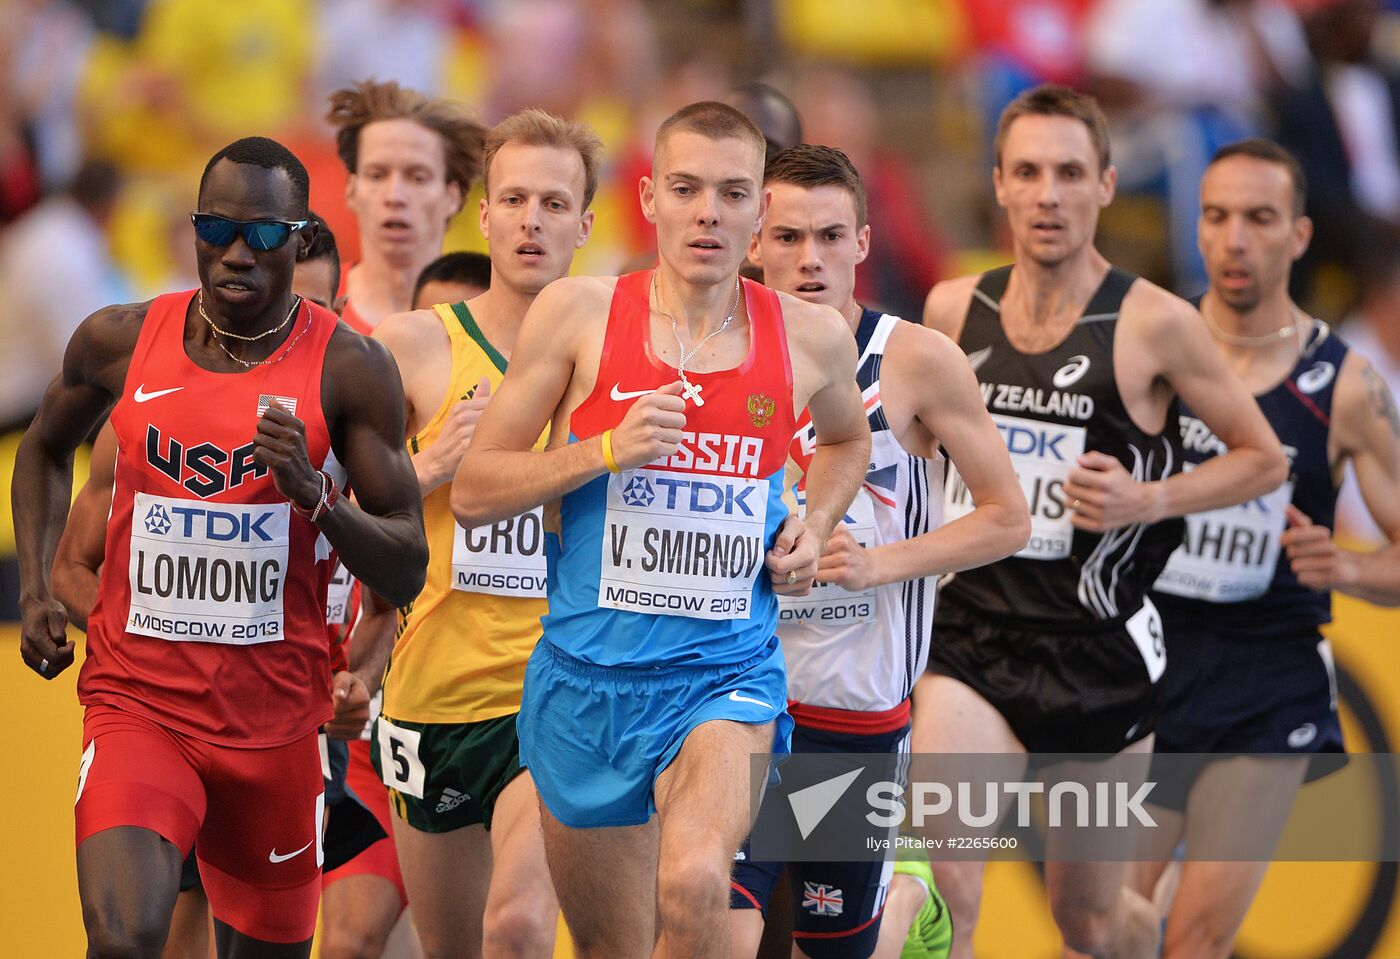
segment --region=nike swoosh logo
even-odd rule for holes
[[[759,700],[744,696],[733,690],[728,698],[732,701],[737,702],[742,702],[751,703],[766,708],[772,708],[770,704]]]
[[[305,851],[316,841],[313,839],[301,848],[291,853],[282,855],[277,853],[275,848],[269,854],[269,862],[276,864],[293,858]]]
[[[144,384],[140,384],[134,393],[133,397],[136,403],[143,403],[178,391],[183,390],[183,386],[166,389],[148,393],[144,391]]]
[[[619,390],[620,383],[615,383],[611,390],[610,396],[613,401],[621,401],[651,394],[655,390],[649,389],[634,391],[623,392]]]
[[[967,355],[967,360],[971,369],[975,372],[982,366],[989,357],[992,351],[992,347],[988,346]]]

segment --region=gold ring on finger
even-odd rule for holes
[[[786,581],[786,585],[792,585],[796,583],[798,577],[796,571],[791,571],[787,574]]]

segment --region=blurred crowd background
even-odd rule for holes
[[[871,195],[872,254],[861,270],[860,299],[915,319],[926,292],[938,279],[1004,261],[1007,239],[991,193],[991,136],[999,110],[1022,89],[1047,80],[1096,92],[1111,117],[1120,196],[1103,218],[1099,245],[1110,259],[1186,295],[1201,291],[1205,279],[1194,241],[1199,176],[1215,147],[1249,134],[1274,136],[1299,155],[1309,179],[1317,236],[1294,280],[1303,303],[1329,322],[1362,314],[1384,331],[1400,354],[1400,0],[236,0],[7,0],[0,38],[0,434],[14,436],[32,414],[74,327],[98,306],[195,286],[191,224],[198,174],[210,154],[239,135],[269,134],[292,146],[312,173],[312,206],[331,223],[347,263],[357,259],[357,231],[343,201],[345,177],[323,117],[329,91],[370,76],[466,101],[487,124],[530,104],[593,124],[607,146],[594,238],[575,261],[578,272],[608,273],[651,245],[635,197],[657,123],[685,102],[722,97],[741,83],[762,80],[789,96],[801,114],[805,140],[844,148],[861,170]],[[471,199],[448,233],[448,249],[484,249]]]

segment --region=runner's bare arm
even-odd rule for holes
[[[1194,309],[1172,296],[1167,308],[1153,311],[1148,333],[1148,345],[1161,364],[1161,374],[1177,394],[1228,449],[1226,455],[1214,457],[1187,473],[1183,472],[1153,486],[1158,487],[1158,507],[1153,518],[1175,517],[1241,503],[1277,488],[1287,477],[1287,463],[1275,434],[1247,389],[1233,374]]]
[[[451,342],[437,313],[430,309],[393,314],[375,328],[372,336],[389,347],[403,378],[406,418],[406,438],[411,439],[425,428],[448,397],[441,390],[451,373]],[[475,425],[490,396],[490,381],[483,380],[469,399],[455,401],[435,440],[425,448],[410,454],[421,493],[424,497],[452,479]]]
[[[554,446],[537,453],[531,449],[561,403],[575,373],[575,358],[583,324],[607,312],[611,290],[592,277],[558,279],[537,295],[522,324],[507,375],[476,426],[471,443],[457,470],[452,489],[452,510],[459,524],[467,528],[507,519],[562,496],[607,471],[599,437]]]
[[[1125,356],[1132,367],[1131,381],[1120,380],[1120,389],[1171,389],[1227,447],[1227,453],[1161,481],[1138,482],[1114,456],[1093,449],[1080,456],[1065,485],[1065,494],[1076,501],[1072,521],[1076,528],[1099,532],[1239,504],[1276,488],[1286,479],[1287,465],[1278,441],[1252,396],[1232,373],[1195,310],[1189,304],[1150,284],[1135,284],[1119,316],[1114,365],[1120,367]],[[1167,422],[1164,429],[1179,430],[1178,423]]]
[[[114,429],[109,422],[102,427],[93,448],[88,480],[73,502],[56,554],[51,574],[53,594],[64,606],[72,623],[85,630],[97,596],[101,568],[105,553],[106,526],[111,507],[117,449]]]
[[[73,453],[120,395],[126,372],[148,304],[106,307],[84,320],[69,343],[59,376],[49,385],[36,418],[19,445],[13,477],[12,503],[21,581],[21,655],[28,666],[50,679],[72,663],[73,647],[66,639],[67,612],[52,593],[50,571],[71,500]]]
[[[428,555],[417,482],[403,440],[405,426],[401,381],[392,357],[383,345],[341,326],[328,343],[323,381],[323,396],[330,394],[327,412],[335,453],[345,466],[355,493],[354,501],[347,497],[317,523],[351,574],[398,606],[408,604],[422,590]],[[279,481],[279,488],[302,507],[316,504],[320,485],[313,471],[309,477],[298,478],[296,495]]]
[[[349,639],[348,663],[350,670],[360,676],[373,696],[380,688],[393,646],[397,622],[397,609],[371,590],[363,590],[361,596],[361,610],[351,627]]]
[[[975,507],[972,512],[915,538],[895,542],[870,551],[876,555],[877,585],[973,568],[1007,557],[1025,546],[1030,533],[1030,514],[1005,445],[984,404],[978,382],[961,349],[943,334],[911,325],[898,328],[887,350],[881,376],[887,392],[892,385],[914,400],[914,415],[942,445],[971,493]],[[941,490],[931,490],[930,496],[941,496]]]
[[[1293,571],[1303,586],[1319,590],[1335,589],[1379,605],[1400,606],[1400,413],[1386,383],[1364,357],[1352,351],[1342,363],[1332,405],[1332,432],[1342,457],[1351,460],[1361,493],[1371,515],[1390,543],[1379,551],[1359,552],[1338,548],[1330,529],[1314,525],[1311,518],[1290,507],[1289,526],[1281,538]]]
[[[940,282],[931,289],[925,301],[922,324],[941,333],[956,343],[964,324],[972,296],[980,276],[970,275]]]

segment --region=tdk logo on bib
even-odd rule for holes
[[[172,524],[167,510],[159,504],[151,506],[145,519],[145,524],[147,531],[154,534],[165,535],[170,531]]]
[[[1069,434],[1065,428],[1045,427],[1034,425],[1034,421],[1023,421],[1019,424],[1003,421],[997,424],[1010,453],[1014,455],[1032,456],[1041,459],[1050,459],[1062,462],[1068,460],[1067,451],[1062,448]]]
[[[713,514],[755,516],[754,508],[747,502],[757,487],[751,482],[715,482],[671,476],[657,476],[654,481],[655,486],[660,488],[661,506],[670,511],[678,510],[692,514]],[[649,497],[651,488],[649,483],[644,491],[638,491],[635,502],[627,500],[627,490],[622,494],[628,505],[651,505]],[[644,484],[646,479],[639,477]]]
[[[173,523],[175,535],[183,538],[211,542],[270,543],[274,541],[274,533],[266,527],[280,514],[277,510],[245,507],[237,511],[218,510],[199,507],[165,507],[156,503],[147,514],[146,525],[148,532],[165,535],[172,531],[171,513],[175,516]]]
[[[629,480],[622,492],[623,501],[630,506],[648,507],[655,501],[655,493],[649,481],[644,476],[637,476]]]

